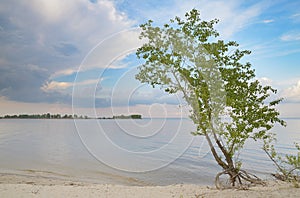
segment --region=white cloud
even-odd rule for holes
[[[278,109],[280,113],[280,116],[286,118],[299,118],[300,116],[300,110],[299,112],[300,107],[300,103],[281,103],[278,105]]]
[[[272,19],[269,19],[261,21],[266,24],[274,22],[274,20]]]
[[[30,64],[26,65],[26,66],[29,71],[47,72],[47,69],[43,68],[40,67],[40,66],[32,64]]]
[[[280,117],[287,118],[300,118],[300,110],[299,112],[300,107],[300,103],[290,103],[282,102],[284,103],[280,103],[277,108],[278,109],[280,113]]]
[[[77,82],[76,85],[83,86],[88,85],[92,85],[90,84],[95,85],[103,80],[104,79],[88,79],[90,80],[85,80],[81,82]]]
[[[71,75],[77,72],[77,69],[63,69],[65,70],[60,70],[53,73],[49,78],[49,79],[53,79],[58,77]]]
[[[300,102],[300,79],[296,84],[284,90],[283,90],[281,94],[284,99],[288,102]]]
[[[52,81],[45,83],[41,88],[43,91],[47,92],[51,92],[62,91],[67,89],[73,87],[74,83],[72,82],[65,82]],[[76,82],[75,86],[80,86],[97,85],[101,79],[90,79],[79,82]]]
[[[290,18],[292,21],[293,19],[293,22],[299,23],[300,21],[300,13],[297,13],[293,14]]]
[[[62,82],[53,81],[46,83],[41,89],[46,92],[57,91],[63,90],[68,88],[72,86],[73,84],[74,83],[66,82]]]
[[[294,32],[292,33],[287,33],[281,36],[280,39],[283,41],[299,41],[300,39],[300,33],[298,32]]]
[[[295,13],[297,14],[293,14],[292,17],[295,18],[300,17],[300,13]]]
[[[77,0],[69,1],[53,0],[49,1],[50,0],[32,0],[29,4],[33,9],[33,10],[37,12],[42,16],[49,22],[56,22],[62,18],[64,14],[72,12],[73,13],[76,7],[76,5],[81,1]],[[75,4],[73,3],[76,2]]]
[[[262,85],[266,86],[267,85],[271,85],[273,82],[273,80],[267,77],[263,77],[256,79],[262,83]]]
[[[142,41],[138,38],[139,34],[139,29],[133,28],[135,29],[131,29],[119,32],[108,37],[101,42],[96,45],[87,55],[84,59],[81,66],[80,71],[96,68],[120,68],[124,67],[124,64],[113,64],[118,62],[118,61],[124,58],[129,54],[134,52],[136,49],[142,45]]]

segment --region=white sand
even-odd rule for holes
[[[217,190],[213,187],[209,187],[194,185],[182,184],[184,185],[156,186],[127,186],[108,184],[95,184],[78,182],[74,182],[41,177],[30,177],[8,174],[0,174],[0,197],[65,197],[63,198],[72,197],[107,197],[111,198],[118,197],[140,197],[144,198],[151,197],[231,197],[276,197],[300,197],[300,188],[294,188],[292,184],[275,181],[269,181],[267,186],[263,187],[261,186],[253,187],[248,190]]]

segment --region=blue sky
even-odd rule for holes
[[[55,0],[1,0],[0,13],[0,115],[19,113],[42,113],[46,112],[61,113],[72,113],[72,96],[74,100],[75,113],[82,114],[105,116],[122,113],[140,113],[146,116],[159,117],[163,116],[176,117],[188,114],[177,104],[181,102],[180,96],[170,96],[157,89],[152,89],[148,86],[141,84],[133,78],[137,67],[141,62],[136,59],[133,53],[141,43],[138,38],[138,25],[150,19],[154,20],[156,25],[162,25],[175,16],[182,16],[194,7],[200,10],[203,20],[209,20],[217,17],[220,21],[216,28],[221,34],[220,38],[226,40],[234,40],[238,42],[241,48],[251,50],[252,54],[244,59],[251,62],[256,71],[257,78],[266,84],[270,84],[278,89],[278,96],[286,98],[279,108],[284,117],[300,117],[298,110],[300,106],[300,1],[278,0],[273,1],[267,0],[260,1],[218,0],[166,0],[162,1],[154,0],[92,0],[71,0],[67,1]]]

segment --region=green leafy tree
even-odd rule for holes
[[[270,100],[270,95],[275,94],[276,90],[269,86],[263,86],[255,78],[255,73],[248,62],[242,63],[241,59],[251,52],[247,50],[239,50],[237,42],[217,40],[219,34],[213,27],[219,20],[204,21],[200,19],[199,10],[193,9],[185,15],[184,19],[177,17],[161,27],[154,26],[151,20],[141,26],[140,39],[144,39],[145,43],[137,51],[137,57],[144,60],[144,64],[140,66],[136,78],[143,83],[148,83],[154,87],[158,86],[170,94],[181,93],[190,108],[190,116],[197,128],[193,134],[205,136],[214,159],[223,171],[216,176],[216,188],[225,188],[219,177],[228,176],[229,187],[244,187],[246,183],[263,183],[259,178],[241,169],[242,164],[238,157],[241,150],[248,139],[256,140],[269,138],[268,131],[277,123],[286,124],[278,118],[279,114],[275,107],[282,99]]]

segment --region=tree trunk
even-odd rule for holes
[[[214,157],[218,164],[219,165],[225,170],[229,168],[229,166],[223,161],[221,159],[218,155],[214,147],[210,138],[206,132],[205,136],[208,143],[210,147],[210,149]]]

